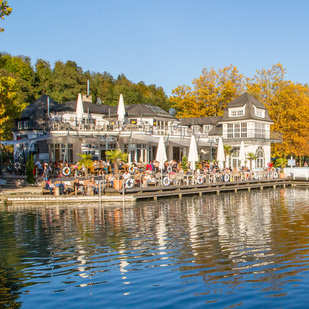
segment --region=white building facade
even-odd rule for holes
[[[155,159],[157,149],[160,136],[164,137],[167,153],[167,159],[181,161],[182,157],[188,155],[191,136],[194,134],[201,160],[211,160],[216,159],[216,149],[219,137],[223,138],[224,145],[230,145],[233,151],[226,161],[226,166],[240,168],[241,160],[239,156],[241,141],[245,148],[245,153],[254,153],[257,158],[252,162],[253,168],[264,168],[271,159],[271,142],[282,142],[282,136],[278,133],[276,139],[270,128],[272,121],[265,106],[247,93],[228,104],[222,116],[179,119],[156,106],[148,104],[136,104],[125,107],[125,114],[119,118],[117,106],[100,105],[91,103],[91,97],[78,95],[78,100],[60,104],[50,100],[45,96],[32,103],[24,110],[20,119],[16,120],[16,125],[13,133],[15,141],[21,140],[15,147],[17,161],[21,155],[21,144],[23,155],[34,152],[36,160],[51,161],[66,161],[72,164],[81,159],[78,154],[87,153],[92,154],[96,160],[106,160],[105,151],[118,148],[128,153],[130,162],[148,162]],[[47,140],[35,141],[35,137],[43,140],[45,135]],[[248,159],[244,163],[249,166]],[[36,112],[40,108],[40,115]],[[40,117],[40,122],[35,118]]]

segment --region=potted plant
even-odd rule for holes
[[[81,158],[78,162],[78,169],[80,169],[84,168],[85,170],[85,176],[87,179],[88,175],[88,169],[91,169],[93,166],[92,155],[88,154],[78,154]]]
[[[250,162],[250,171],[252,171],[252,161],[257,159],[257,157],[254,153],[250,152],[249,154],[248,152],[246,157]]]
[[[282,157],[283,158],[278,158],[275,163],[275,167],[280,167],[280,173],[279,177],[281,178],[285,178],[284,168],[287,164],[288,163],[287,159]]]
[[[225,165],[227,168],[228,164],[229,158],[231,156],[233,148],[231,145],[224,145],[224,151],[226,159],[225,161]]]
[[[183,156],[182,159],[181,166],[184,172],[187,173],[188,171],[188,160],[186,156]]]
[[[119,149],[106,151],[106,155],[108,160],[114,163],[114,174],[116,178],[114,181],[114,187],[116,190],[120,190],[122,187],[122,180],[120,179],[118,165],[119,165],[119,161],[127,161],[128,155],[128,154],[123,152],[120,148],[117,148]]]

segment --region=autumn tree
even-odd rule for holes
[[[309,91],[308,86],[285,80],[286,71],[280,63],[271,66],[273,68],[266,70],[267,69],[258,70],[256,75],[251,79],[247,78],[247,91],[254,96],[267,107],[271,119],[275,122],[271,129],[275,131],[283,132],[283,143],[275,144],[272,145],[272,153],[276,156],[285,156],[289,155],[300,156],[309,155]]]
[[[12,8],[8,5],[7,1],[3,0],[0,0],[0,18],[3,20],[5,17],[6,16],[10,15],[12,11]],[[4,30],[5,29],[0,27],[0,32],[3,32]]]
[[[193,80],[193,88],[185,85],[179,86],[172,91],[172,96],[170,97],[170,101],[177,110],[177,116],[186,118],[189,117],[194,117],[217,116],[223,115],[223,112],[228,103],[239,96],[244,92],[245,80],[243,75],[239,73],[237,67],[231,65],[215,72],[214,68],[209,69],[204,68],[200,77]]]
[[[13,128],[14,124],[14,120],[19,117],[19,114],[21,111],[22,106],[16,104],[17,93],[16,92],[17,89],[16,80],[10,77],[0,77],[0,139],[4,140],[5,139],[11,138],[11,132]]]

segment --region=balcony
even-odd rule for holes
[[[199,130],[191,129],[186,126],[175,125],[165,126],[153,126],[148,123],[144,123],[140,125],[130,123],[123,125],[116,124],[98,123],[84,123],[82,122],[73,124],[69,122],[54,121],[50,123],[50,132],[61,131],[75,131],[80,133],[101,134],[116,132],[142,132],[154,135],[172,136],[183,137],[189,137],[193,134],[198,135],[202,138],[208,138],[208,133],[204,133]]]
[[[271,131],[252,129],[254,130],[247,130],[242,132],[236,131],[227,132],[223,132],[223,138],[226,140],[231,140],[235,141],[248,140],[265,141],[275,143],[281,143],[283,140],[283,135],[281,132]]]

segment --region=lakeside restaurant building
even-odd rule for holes
[[[221,136],[224,144],[232,146],[232,152],[230,157],[226,157],[226,166],[240,168],[243,162],[240,157],[240,148],[244,146],[244,153],[254,153],[257,158],[252,164],[253,168],[264,168],[271,159],[271,143],[282,142],[282,135],[277,132],[272,132],[270,128],[272,121],[265,106],[249,94],[245,93],[227,105],[223,116],[209,117],[187,118],[180,119],[156,106],[148,104],[137,104],[125,106],[121,94],[118,107],[91,103],[91,96],[83,96],[79,94],[77,100],[59,104],[44,95],[26,107],[22,112],[20,119],[17,119],[13,132],[15,161],[27,157],[29,153],[33,153],[36,160],[49,161],[66,161],[72,164],[80,159],[79,154],[85,153],[92,154],[95,160],[106,159],[105,150],[120,148],[129,154],[129,162],[148,162],[155,159],[160,136],[164,136],[168,160],[180,161],[182,157],[188,155],[191,135],[194,135],[197,144],[200,160],[209,160],[216,159],[218,141]],[[244,165],[250,165],[245,160]],[[2,143],[6,145],[11,143]]]

